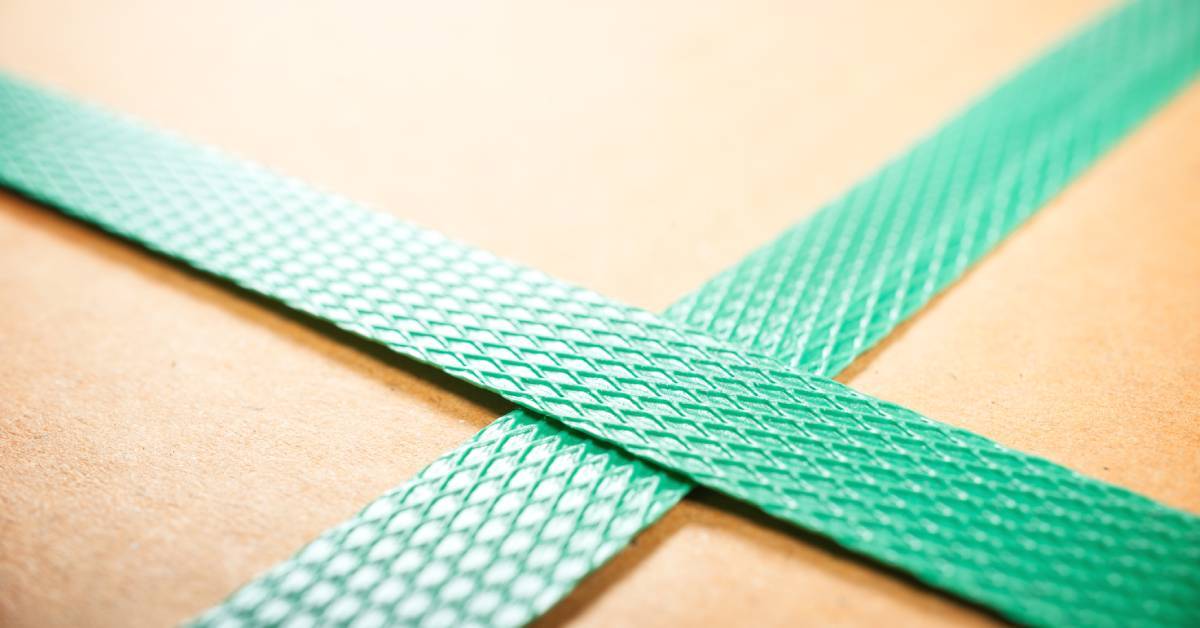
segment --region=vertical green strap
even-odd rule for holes
[[[0,81],[0,179],[33,197],[419,357],[749,501],[787,520],[824,532],[843,543],[1023,621],[1119,623],[1142,619],[1177,624],[1196,618],[1198,528],[1193,518],[813,378],[797,377],[767,357],[731,357],[723,347],[614,304],[362,210],[299,184],[14,83]],[[668,316],[815,374],[835,372],[945,285],[1191,77],[1199,64],[1197,3],[1148,2],[1117,12],[1033,65],[900,160],[671,310]],[[527,413],[509,415],[203,616],[205,623],[510,624],[529,620],[683,495],[688,484],[628,455]],[[684,424],[662,423],[632,441],[620,430],[642,419],[629,412],[610,426],[556,405],[573,389],[538,392],[553,371],[524,376],[521,364],[462,365],[480,350],[453,346],[477,341],[477,330],[456,321],[457,306],[394,301],[422,290],[474,302],[460,291],[480,287],[443,273],[461,263],[535,288],[526,296],[583,308],[612,325],[650,338],[638,351],[652,358],[660,346],[787,387],[800,414],[779,406],[755,417],[790,416],[805,433],[759,422],[753,432],[788,441],[744,455],[806,453],[820,462],[800,493],[781,493],[807,463],[802,456],[749,473],[694,463],[710,439],[683,435]],[[590,348],[609,348],[574,318],[547,332],[583,357]],[[686,446],[666,453],[636,443],[665,427]],[[561,311],[551,307],[510,340],[547,338],[538,330]],[[374,280],[361,272],[396,280],[392,296],[373,294]],[[974,481],[995,499],[994,511],[968,494]],[[934,480],[940,461],[968,484]],[[776,486],[757,479],[773,468],[782,473]],[[526,387],[515,392],[494,378],[502,374]],[[596,364],[563,371],[590,376]],[[658,388],[646,401],[669,396],[671,388]],[[737,424],[697,421],[702,428]],[[837,428],[846,412],[855,424]],[[832,400],[836,414],[817,408]],[[932,445],[933,458],[914,453]]]

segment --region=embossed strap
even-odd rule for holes
[[[1113,14],[1033,66],[850,195],[685,301],[672,315],[705,330],[706,334],[569,285],[248,164],[13,81],[0,81],[0,181],[101,227],[320,317],[488,389],[544,416],[504,418],[501,437],[485,434],[421,475],[436,480],[405,491],[403,501],[418,510],[369,509],[333,543],[324,537],[303,552],[313,560],[250,585],[207,619],[378,621],[413,618],[429,623],[518,623],[562,593],[528,566],[549,565],[569,582],[595,564],[567,553],[570,540],[541,554],[526,551],[537,539],[576,538],[601,560],[617,548],[588,542],[585,523],[609,522],[626,537],[678,498],[687,485],[655,469],[660,466],[953,592],[1026,622],[1194,622],[1200,587],[1200,520],[806,372],[836,369],[944,285],[1193,75],[1200,61],[1200,4],[1150,1]],[[542,486],[558,487],[556,501],[580,505],[561,518],[536,512]],[[611,484],[586,472],[592,459],[616,460]],[[528,512],[539,525],[522,535],[509,532]],[[489,531],[482,511],[512,515]],[[627,463],[602,442],[649,462]],[[498,547],[473,544],[490,536],[505,539]],[[748,276],[775,288],[747,290]],[[437,547],[419,546],[422,535],[441,539]],[[890,210],[875,212],[880,199],[893,199]],[[555,476],[559,459],[575,470]],[[499,583],[492,597],[478,583]],[[406,548],[392,532],[418,543]],[[556,429],[547,416],[577,431]]]

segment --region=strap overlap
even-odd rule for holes
[[[559,449],[580,469],[596,456],[638,466],[615,493],[639,486],[636,501],[618,500],[592,516],[583,507],[558,527],[568,531],[589,516],[601,523],[623,520],[618,542],[673,504],[688,486],[656,466],[721,491],[1015,619],[1039,623],[1156,621],[1182,624],[1193,618],[1200,589],[1200,525],[1195,518],[811,374],[834,371],[936,292],[1195,73],[1200,60],[1197,10],[1147,2],[1114,15],[1011,82],[904,159],[850,193],[845,210],[827,210],[671,310],[691,328],[618,303],[223,155],[14,82],[0,81],[0,179],[12,187],[122,236],[322,318],[488,389],[543,415],[503,419],[505,434],[523,433],[521,460],[537,486],[568,486],[580,473],[543,483]],[[370,596],[347,596],[335,586],[313,587],[295,570],[273,586],[302,588],[330,620],[353,619],[372,597],[386,607],[391,573],[352,572],[363,561],[319,542],[307,549],[349,589],[357,576]],[[535,610],[562,594],[543,579],[520,585],[520,567],[496,553],[479,556],[482,565],[507,566],[493,577],[533,593]],[[476,485],[503,459],[507,440],[484,435],[447,459],[459,464],[484,451]],[[510,484],[481,498],[473,489],[446,512],[468,512],[467,505],[538,498]],[[343,541],[380,551],[380,531],[402,530],[404,520],[391,511],[386,523],[365,532],[347,529]],[[253,585],[232,600],[267,621],[276,598]],[[792,281],[787,273],[828,274],[845,265],[856,271],[851,282]],[[1095,72],[1125,55],[1134,71],[1098,82]],[[567,566],[566,583],[595,565],[548,554],[540,559]],[[897,197],[884,192],[919,173],[919,186]],[[424,578],[429,564],[399,555],[388,569],[408,564]],[[417,485],[401,499],[438,510]],[[453,465],[434,474],[439,490],[456,483]],[[502,596],[482,614],[504,621],[508,601]],[[899,198],[895,212],[870,212],[879,198]],[[602,560],[620,545],[583,545]],[[646,462],[632,463],[595,441],[605,442]],[[579,493],[585,500],[602,493],[602,479]],[[410,596],[415,616],[439,619]],[[1048,82],[1062,87],[1029,96],[1030,87]],[[556,519],[545,518],[534,536],[547,535]],[[549,443],[540,459],[526,443]],[[454,589],[451,568],[438,595]],[[1079,76],[1059,77],[1063,65],[1079,69]],[[518,605],[509,613],[516,622],[528,618]],[[960,151],[970,159],[948,159],[941,151]],[[771,291],[744,287],[775,282]],[[547,416],[576,431],[556,429]]]

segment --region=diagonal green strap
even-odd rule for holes
[[[788,231],[672,308],[668,315],[706,333],[776,357],[789,364],[820,373],[836,373],[945,287],[1193,77],[1200,62],[1200,19],[1195,1],[1160,0],[1134,4],[1112,13],[1041,57],[919,144],[816,214],[810,221]]]
[[[1179,623],[1195,616],[1191,602],[1200,590],[1197,520],[1035,458],[1024,456],[760,356],[748,355],[658,319],[359,208],[257,169],[12,83],[0,90],[0,177],[15,187],[110,229],[318,315],[487,387],[603,439],[913,573],[931,583],[990,604],[1015,618],[1033,621],[1154,619]],[[1040,203],[1048,186],[1027,177],[1044,169],[1022,149],[1073,174],[1191,76],[1196,64],[1196,12],[1177,4],[1149,4],[1118,14],[1076,41],[1109,46],[1123,33],[1135,75],[1077,95],[1095,95],[1105,106],[1084,102],[1048,123],[1014,105],[1012,115],[1034,130],[1013,149],[1035,166],[986,170],[993,186],[984,202]],[[936,235],[912,250],[913,266],[965,256],[962,233],[928,221]],[[328,586],[307,588],[305,597],[330,620],[354,617],[366,601]],[[357,557],[339,553],[328,557],[330,574],[355,568]],[[374,581],[394,584],[392,568],[406,565],[403,553]],[[270,606],[288,602],[273,598],[258,607],[259,619],[270,620]],[[1145,42],[1124,31],[1135,27],[1159,37]],[[519,572],[500,570],[494,580],[520,582]],[[958,223],[959,230],[978,226],[978,216]],[[899,298],[888,312],[903,312],[907,299]],[[394,517],[386,527],[403,529],[404,521]]]
[[[433,623],[519,623],[544,609],[683,496],[688,487],[632,459],[517,411],[378,500],[356,517],[325,533],[307,549],[276,567],[204,617],[207,624],[237,619],[256,621],[313,616],[329,622],[344,599],[367,618]],[[1042,126],[1022,133],[1030,137],[1048,132],[1047,115],[1063,119],[1073,98],[1102,93],[1136,69],[1116,63],[1108,73],[1066,73],[1046,90],[1043,85],[1066,64],[1044,60],[1003,89],[1011,96],[994,95],[876,176],[668,312],[673,321],[682,317],[743,345],[750,343],[809,372],[830,375],[884,334],[1038,206],[1039,200],[995,192],[995,171],[1021,161],[1012,142],[997,156],[998,138],[1039,116]],[[938,236],[963,239],[957,247],[941,245],[938,264],[917,267],[914,254],[930,240],[925,235],[970,215],[975,228]],[[1047,172],[1040,194],[1052,194],[1095,154],[1080,150],[1075,164]],[[330,556],[353,556],[353,568],[330,569]],[[367,573],[365,585],[353,586],[360,573]],[[1054,97],[1031,102],[1028,94]],[[499,460],[505,467],[497,473],[491,463]],[[381,586],[375,574],[389,572]],[[995,204],[988,195],[1004,194]]]
[[[1089,162],[1146,110],[1138,107],[1113,112],[1118,121],[1054,168],[1039,171],[1040,162],[1024,163],[1020,141],[1002,142],[1016,128],[1016,140],[1045,136],[1070,115],[1073,101],[1103,94],[1144,69],[1121,62],[1119,47],[1103,58],[1094,58],[1096,46],[1110,46],[1114,36],[1137,43],[1127,32],[1068,46],[1075,53],[1047,57],[899,161],[671,310],[668,318],[682,317],[744,345],[750,343],[809,372],[833,373],[877,339],[1012,228]],[[407,571],[398,579],[420,600],[430,600],[426,617],[523,620],[522,606],[545,607],[570,585],[583,565],[602,563],[641,518],[644,527],[683,493],[676,484],[645,476],[635,463],[615,464],[616,451],[605,457],[597,447],[581,465],[574,456],[584,448],[566,432],[555,435],[565,442],[550,474],[541,453],[550,446],[544,430],[533,435],[536,423],[520,412],[496,423],[477,438],[317,541],[313,561],[303,552],[242,591],[250,599],[269,594],[281,606],[319,613],[323,606],[305,606],[303,598],[280,587],[292,573],[313,571],[334,548],[353,550],[351,530],[375,528],[394,518],[419,521],[429,533],[424,539],[404,528],[378,533],[441,569],[452,571],[471,592],[444,596],[441,578],[428,583]],[[519,464],[533,451],[531,464],[516,469],[536,468],[535,484],[513,481],[528,508],[525,524],[513,522],[511,514],[468,503],[473,481],[453,486],[447,477],[483,473],[494,447]],[[526,579],[516,588],[480,581],[486,570],[466,567],[455,561],[470,552],[494,552],[512,535],[526,549],[505,554],[515,561],[530,556],[564,556],[572,568],[560,572],[537,560],[516,563]],[[577,499],[556,500],[566,489],[592,495],[595,477],[616,476],[593,516],[580,517]],[[477,528],[455,529],[452,523],[462,510],[484,518],[497,535],[481,540],[462,538]],[[208,617],[249,616],[262,605],[235,599]],[[937,264],[917,265],[914,252],[935,241]],[[580,467],[588,479],[561,490],[556,485]],[[433,513],[427,505],[437,499],[456,505]],[[510,486],[511,471],[494,478],[495,486]],[[430,552],[444,541],[465,550]],[[573,521],[572,536],[558,532],[562,520]],[[1147,91],[1143,105],[1164,97],[1161,92]],[[495,600],[503,600],[503,614],[490,614]],[[553,534],[539,536],[551,518]],[[1152,36],[1154,28],[1142,26],[1141,36]],[[473,612],[474,595],[486,600]],[[375,612],[392,617],[386,605]]]

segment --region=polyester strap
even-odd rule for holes
[[[946,282],[1191,77],[1200,61],[1200,4],[1158,2],[1135,5],[1101,22],[1006,85],[905,158],[850,194],[845,206],[865,208],[875,193],[898,183],[916,188],[882,219],[828,210],[767,250],[785,251],[805,233],[846,225],[829,254],[863,274],[812,307],[869,311],[849,330],[839,323],[762,312],[807,302],[788,281],[769,299],[746,297],[734,316],[768,321],[743,342],[770,346],[790,364],[727,344],[269,173],[125,120],[13,82],[0,82],[0,180],[32,197],[439,367],[588,434],[921,578],[1020,620],[1185,623],[1196,618],[1195,600],[1200,593],[1200,520],[803,372],[809,340],[795,346],[788,339],[826,336],[822,364],[848,360],[833,344],[866,344]],[[558,446],[575,449],[579,472],[547,483],[570,486],[602,446],[524,430],[518,448],[538,437],[551,444],[516,460],[502,446],[477,450],[494,457],[464,500],[441,501],[430,487],[407,493],[427,513],[460,508],[456,534],[425,530],[419,517],[397,515],[346,531],[346,548],[366,547],[383,562],[363,568],[364,555],[319,541],[309,547],[325,574],[297,568],[271,584],[305,591],[303,597],[277,597],[260,584],[243,591],[225,619],[252,608],[256,619],[386,620],[413,611],[432,622],[456,620],[446,613],[423,615],[431,596],[407,596],[407,581],[441,584],[433,593],[448,599],[477,590],[463,579],[503,583],[513,594],[540,590],[505,556],[532,544],[533,535],[571,534],[579,521],[619,520],[617,507],[576,508],[574,517],[545,518],[534,534],[509,534],[503,546],[463,555],[452,565],[386,542],[383,533],[444,536],[431,557],[453,555],[465,535],[488,536],[479,510],[501,509],[516,520],[536,507],[535,477],[555,467]],[[804,246],[782,262],[755,256],[686,303],[687,318],[735,338],[746,329],[725,315],[740,275],[792,267],[817,275],[833,270]],[[645,501],[628,511],[629,533],[683,491],[681,482],[653,478]],[[886,243],[878,256],[852,260],[847,238],[857,229]],[[984,191],[964,195],[962,179],[926,185],[961,168],[977,173]],[[469,598],[488,617],[504,622],[507,599]],[[528,558],[571,572],[591,566],[548,553]],[[953,210],[917,206],[926,193],[935,199],[960,198]],[[606,496],[602,477],[593,491],[562,492],[576,501]],[[945,163],[935,156],[944,142],[968,157]],[[452,487],[461,480],[451,469],[439,482]],[[638,481],[627,472],[617,491]]]

